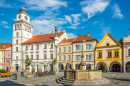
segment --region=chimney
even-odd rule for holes
[[[127,34],[125,34],[125,37],[127,37]]]
[[[64,28],[63,33],[65,33],[66,32]]]
[[[66,40],[66,38],[62,39],[65,40]]]
[[[43,33],[40,34],[43,35]]]
[[[52,34],[54,34],[54,31],[52,31]]]
[[[89,32],[87,32],[87,36],[89,36]]]
[[[50,32],[49,33],[50,35]]]

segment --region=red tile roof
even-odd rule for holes
[[[0,43],[0,49],[5,49],[11,47],[12,44],[10,43]]]
[[[92,40],[96,40],[98,43],[97,39],[84,35],[80,35],[74,39],[73,42],[79,42]]]
[[[61,43],[72,42],[75,38],[71,39],[65,39],[60,42]]]
[[[54,41],[54,39],[55,33],[51,34],[46,34],[33,36],[33,37],[22,43],[23,44],[32,43],[41,42]],[[60,37],[63,33],[64,32],[58,32],[58,37]]]

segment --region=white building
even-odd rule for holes
[[[35,68],[35,72],[39,71],[50,70],[48,69],[53,69],[53,67],[51,63],[51,58],[56,58],[56,48],[55,46],[61,41],[65,38],[68,39],[67,35],[64,29],[63,32],[58,32],[58,28],[59,27],[55,26],[55,33],[53,32],[49,34],[45,34],[37,35],[33,36],[33,27],[30,23],[30,17],[27,13],[25,8],[23,7],[22,7],[19,12],[18,14],[17,12],[17,18],[16,22],[13,23],[13,35],[12,52],[12,71],[19,71],[23,69],[27,69],[30,70],[31,73],[33,67],[34,70]],[[25,60],[26,60],[28,56],[33,61],[30,67],[26,67]]]

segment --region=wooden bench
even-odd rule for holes
[[[0,73],[1,77],[6,76],[11,76],[11,73],[1,73],[1,75]]]

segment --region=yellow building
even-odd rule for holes
[[[75,39],[66,39],[62,40],[58,45],[57,43],[57,70],[58,72],[62,72],[63,70],[67,70],[72,68],[72,59],[73,61],[72,56],[72,41]]]
[[[112,36],[107,32],[107,33],[99,43],[96,47],[95,54],[95,65],[96,69],[107,70],[107,71],[118,72],[122,72],[122,47],[120,43]]]

